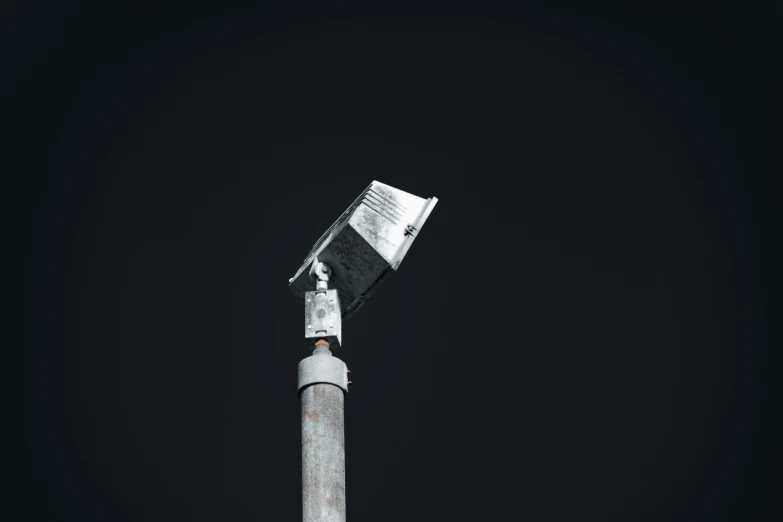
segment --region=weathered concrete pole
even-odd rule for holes
[[[303,522],[345,522],[346,516],[344,413],[344,402],[349,382],[347,368],[342,361],[332,356],[328,343],[322,339],[315,343],[314,354],[299,363],[299,392],[301,400],[302,460]]]

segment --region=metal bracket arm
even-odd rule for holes
[[[332,270],[325,264],[315,258],[310,273],[316,280],[316,290],[305,292],[305,339],[323,339],[327,341],[334,347],[339,347],[341,343],[341,322],[342,316],[337,289],[327,289],[327,284]]]

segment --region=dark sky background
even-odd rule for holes
[[[349,365],[354,384],[346,400],[347,504],[349,520],[772,520],[773,477],[771,373],[767,283],[772,270],[762,239],[771,237],[771,167],[764,153],[771,143],[773,46],[775,10],[715,7],[648,10],[615,6],[523,10],[389,5],[386,9],[258,5],[230,2],[42,2],[3,7],[3,37],[12,130],[9,190],[20,209],[12,225],[24,236],[24,482],[27,520],[130,521],[300,520],[301,514],[300,426],[295,367],[309,353],[302,334],[303,309],[286,287],[313,243],[373,179],[439,202],[399,270],[344,327],[344,347],[334,353]]]

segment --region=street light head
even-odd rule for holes
[[[304,300],[305,293],[314,290],[318,281],[322,281],[325,275],[328,280],[328,287],[337,291],[342,318],[350,317],[378,287],[383,280],[390,274],[392,269],[396,270],[437,202],[437,198],[424,199],[374,180],[315,244],[294,277],[289,280],[289,289]]]

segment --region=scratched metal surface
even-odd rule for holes
[[[344,426],[344,392],[337,386],[330,384],[312,384],[301,391],[302,467],[303,522],[346,522],[345,453]]]

